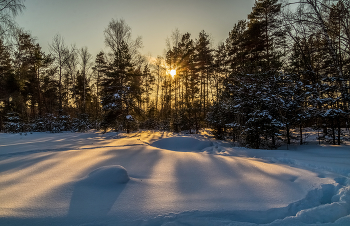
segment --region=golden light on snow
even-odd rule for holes
[[[171,70],[170,73],[173,78],[176,74],[176,70]]]

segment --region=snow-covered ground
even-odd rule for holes
[[[168,225],[239,225],[243,226],[264,225],[350,225],[350,147],[345,143],[341,146],[319,145],[315,141],[303,146],[294,145],[276,150],[257,150],[233,147],[229,143],[216,141],[205,135],[178,135],[166,132],[143,132],[128,134],[88,132],[90,133],[36,133],[24,135],[14,134],[0,134],[0,225]]]

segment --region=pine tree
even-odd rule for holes
[[[95,111],[96,119],[96,120],[100,118],[99,116],[102,112],[101,111],[101,87],[102,84],[101,84],[107,68],[107,63],[106,61],[104,51],[103,53],[102,51],[98,53],[95,60],[95,65],[92,69],[95,71],[96,79],[95,85],[96,89]]]
[[[247,55],[248,53],[245,45],[247,33],[247,22],[243,20],[241,20],[236,24],[235,24],[233,28],[230,32],[228,37],[225,42],[225,46],[227,57],[227,63],[229,67],[229,72],[238,74],[240,73],[244,73],[246,67],[247,61],[246,63]]]
[[[165,69],[163,65],[164,63],[163,64],[164,59],[160,56],[157,56],[157,58],[155,64],[154,64],[156,76],[156,84],[157,82],[156,89],[156,97],[155,106],[157,113],[158,111],[158,104],[159,100],[160,86],[162,78],[162,76],[164,73]],[[160,96],[162,96],[161,94]]]
[[[127,44],[123,41],[114,56],[114,61],[108,65],[105,73],[105,77],[102,84],[102,104],[104,112],[104,124],[105,130],[109,125],[118,130],[121,125],[126,122],[126,116],[130,114],[132,109],[130,109],[134,106],[133,97],[131,91],[131,85],[133,73],[133,65],[131,62],[131,58]]]
[[[260,59],[256,59],[260,61],[259,66],[265,69],[270,70],[270,68],[278,69],[280,67],[279,58],[278,60],[279,55],[276,51],[280,43],[279,39],[283,37],[283,33],[279,30],[280,22],[278,17],[281,10],[281,4],[276,0],[257,0],[254,5],[253,10],[248,16],[249,22],[248,26],[250,31],[250,37],[255,39],[254,42],[255,48],[252,49]],[[257,38],[253,38],[255,34]],[[264,61],[260,60],[264,59]]]
[[[10,56],[10,54],[8,50],[4,45],[3,41],[0,38],[0,131],[3,131],[3,123],[5,119],[5,116],[9,110],[11,94],[17,88],[11,87],[11,81],[14,77],[13,73],[12,60]]]
[[[189,130],[191,133],[195,126],[195,122],[199,120],[194,113],[195,109],[195,100],[199,97],[195,95],[198,94],[198,84],[197,79],[198,79],[196,66],[194,61],[195,57],[195,49],[194,42],[191,38],[190,33],[185,33],[178,44],[179,58],[177,69],[177,73],[179,78],[180,84],[180,91],[181,95],[179,95],[180,102],[180,113],[179,118],[181,126],[180,130]]]
[[[50,69],[43,75],[42,84],[41,88],[43,93],[43,103],[45,110],[47,114],[51,114],[56,113],[57,109],[59,109],[59,91],[58,86],[59,88],[58,82],[55,78],[56,73],[56,69],[55,67]]]
[[[142,85],[144,89],[143,93],[145,94],[145,98],[146,108],[145,107],[146,111],[149,107],[150,101],[150,97],[152,90],[153,92],[153,87],[155,80],[154,76],[153,75],[150,70],[149,65],[145,65],[145,66],[142,73],[143,81],[143,85]]]
[[[24,117],[25,114],[29,120],[29,117],[34,118],[38,115],[42,115],[42,102],[41,83],[40,78],[41,74],[48,66],[51,62],[51,58],[43,53],[39,44],[35,43],[35,40],[28,34],[20,31],[17,35],[17,47],[14,53],[14,68],[15,78],[18,83],[19,89],[17,95],[21,103],[16,106],[21,106],[20,114]],[[30,108],[30,114],[27,115],[26,107]],[[28,106],[24,105],[28,104]]]
[[[200,77],[200,101],[201,111],[199,111],[204,113],[201,117],[205,117],[207,113],[208,109],[210,105],[209,100],[209,86],[211,82],[211,77],[213,69],[213,61],[212,50],[210,47],[210,41],[209,36],[204,30],[201,31],[197,40],[196,39],[195,56],[195,63]]]

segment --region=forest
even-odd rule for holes
[[[215,46],[209,34],[204,31],[194,35],[175,29],[166,42],[164,56],[148,57],[141,54],[142,38],[132,36],[131,28],[124,19],[111,19],[104,30],[105,44],[110,51],[91,56],[87,47],[79,47],[65,43],[64,37],[58,34],[52,38],[48,52],[44,52],[32,34],[18,27],[15,22],[15,16],[25,10],[25,2],[21,0],[0,0],[0,132],[9,133],[44,132],[58,132],[65,131],[82,132],[92,129],[107,131],[111,130],[130,132],[140,129],[195,133],[204,128],[210,128],[217,139],[228,140],[250,148],[275,148],[282,142],[290,144],[296,130],[299,135],[300,144],[303,144],[303,131],[307,126],[320,131],[318,139],[325,139],[332,144],[341,145],[343,138],[343,128],[349,128],[350,98],[350,0],[304,0],[298,1],[256,0],[251,14],[234,24],[225,41]]]

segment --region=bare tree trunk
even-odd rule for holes
[[[62,112],[62,65],[61,67],[62,63],[60,59],[59,65],[60,63],[59,70],[59,113],[61,116]]]
[[[156,97],[156,112],[158,112],[158,99],[159,89],[160,75],[160,65],[158,65],[157,68],[157,82]]]
[[[303,143],[303,134],[302,127],[301,123],[299,127],[300,135],[300,145],[304,144]]]
[[[40,70],[38,66],[37,73],[36,72],[37,76],[37,84],[38,100],[38,111],[40,118],[42,115],[42,107],[41,94],[40,79]]]
[[[287,144],[290,145],[290,131],[289,124],[287,124],[286,127],[286,131],[287,135],[286,133],[287,139]]]
[[[340,137],[341,135],[341,127],[339,117],[338,119],[338,138],[337,136],[338,145],[340,145],[341,141]]]

